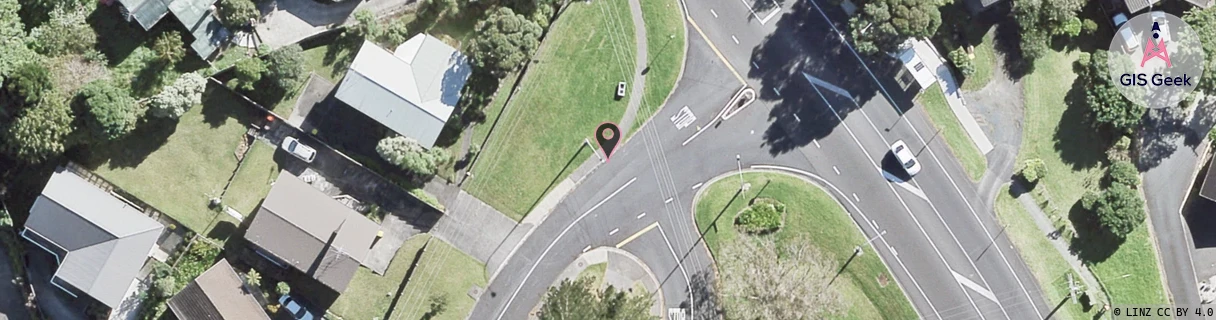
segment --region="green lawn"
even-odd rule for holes
[[[392,305],[393,299],[399,292],[404,296],[401,287],[410,268],[415,262],[416,255],[428,241],[430,236],[426,234],[421,234],[408,239],[397,252],[383,276],[377,275],[365,267],[360,267],[348,287],[333,304],[330,310],[346,319],[384,319],[386,313]],[[405,300],[398,300],[396,310],[404,310],[410,308],[402,304]]]
[[[636,132],[662,105],[674,87],[683,64],[685,37],[683,14],[677,0],[640,0],[646,29],[648,53],[647,59],[650,69],[646,75],[646,84],[637,116],[630,131]]]
[[[936,127],[941,130],[941,134],[953,153],[957,157],[972,180],[978,181],[983,175],[987,165],[985,156],[980,152],[950,108],[943,93],[937,83],[922,92],[917,98],[918,102],[922,105]]]
[[[1053,306],[1068,298],[1068,274],[1072,274],[1078,283],[1084,282],[1076,275],[1067,261],[1045,236],[1019,202],[1010,195],[1008,185],[999,192],[995,208],[996,214],[1007,235],[1038,282],[1044,300],[1048,305]],[[1057,319],[1092,319],[1097,313],[1099,307],[1092,307],[1087,313],[1080,304],[1067,302],[1051,317]],[[1105,302],[1101,288],[1087,288],[1089,293],[1101,296],[1091,297],[1092,304],[1098,306]]]
[[[619,122],[627,104],[626,99],[614,100],[616,82],[631,78],[636,50],[633,40],[633,30],[628,5],[622,1],[571,2],[560,18],[553,24],[530,69],[522,83],[521,91],[514,98],[473,170],[475,177],[465,183],[469,192],[516,220],[521,219],[545,193],[591,155],[593,151],[584,146],[583,139],[591,137],[596,126],[604,121]]]
[[[587,266],[587,268],[580,272],[577,278],[592,278],[593,288],[599,288],[602,286],[606,272],[607,262]]]
[[[245,156],[242,164],[222,200],[225,205],[232,207],[246,216],[250,216],[269,192],[271,185],[279,174],[279,166],[273,158],[277,147],[261,141],[255,141]]]
[[[427,246],[419,264],[402,293],[398,307],[393,311],[392,319],[463,320],[472,310],[476,301],[467,294],[473,286],[485,288],[487,281],[484,264],[441,240],[434,240]],[[446,307],[439,313],[429,315],[432,297],[445,297],[447,302]]]
[[[975,45],[973,55],[974,53],[973,63],[975,70],[973,74],[966,77],[962,85],[962,90],[969,91],[975,91],[983,88],[992,78],[994,70],[996,67],[996,59],[994,47],[995,43],[995,28],[991,28],[984,36],[979,44]]]
[[[736,195],[738,184],[733,178],[722,180],[704,188],[696,204],[696,219],[698,227],[705,235],[704,240],[712,252],[717,252],[721,243],[737,236],[733,226],[734,216],[754,197],[760,196],[779,200],[787,206],[785,225],[775,234],[779,242],[794,236],[805,236],[829,257],[842,264],[852,256],[855,244],[865,242],[866,238],[856,229],[855,223],[836,200],[821,189],[799,178],[777,173],[744,173],[743,178],[753,185],[748,192]],[[849,281],[842,285],[842,294],[848,306],[844,319],[912,319],[918,317],[910,303],[875,252],[868,246],[865,253],[852,261],[844,272]],[[883,287],[876,279],[881,277],[891,280]]]
[[[202,234],[206,234],[216,218],[232,222],[236,220],[226,215],[211,210],[206,206],[210,198],[219,196],[237,166],[234,153],[251,120],[255,117],[254,111],[227,90],[209,85],[203,97],[203,105],[194,107],[175,123],[159,120],[141,124],[134,132],[124,139],[90,147],[80,162],[117,186],[179,221],[187,227]],[[234,192],[254,192],[249,189],[242,189]]]
[[[1048,214],[1065,216],[1086,190],[1098,190],[1099,183],[1104,175],[1105,145],[1095,130],[1083,121],[1085,114],[1084,106],[1069,106],[1065,102],[1076,75],[1071,67],[1079,54],[1075,51],[1068,53],[1050,51],[1036,63],[1035,71],[1024,78],[1025,109],[1023,144],[1019,153],[1019,162],[1026,159],[1039,158],[1045,162],[1048,174],[1040,180],[1032,193]],[[1166,302],[1157,256],[1147,232],[1149,225],[1141,224],[1108,258],[1092,264],[1092,270],[1106,285],[1115,303],[1134,304],[1161,304]]]

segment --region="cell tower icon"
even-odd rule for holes
[[[1166,41],[1160,35],[1161,30],[1158,22],[1153,22],[1152,32],[1152,38],[1147,38],[1144,48],[1142,61],[1139,67],[1144,67],[1146,62],[1154,58],[1159,58],[1166,62],[1166,67],[1173,67],[1165,44]]]

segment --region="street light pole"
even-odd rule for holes
[[[742,190],[746,191],[747,187],[745,183],[742,175],[741,156],[738,154],[736,154],[737,165],[738,169],[738,174],[740,182],[740,190]]]
[[[855,247],[854,254],[855,256],[859,256],[863,254],[862,250],[863,246],[869,245],[875,240],[879,238],[884,235],[885,235],[886,231],[887,230],[883,230],[879,232],[879,234],[871,238],[864,243]]]

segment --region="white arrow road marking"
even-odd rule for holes
[[[880,173],[889,181],[904,189],[925,200],[929,200],[925,194],[921,189],[914,186],[902,180],[896,176],[884,170],[879,169]]]
[[[951,271],[954,277],[958,282],[966,287],[975,291],[984,297],[989,299],[994,302],[999,303],[994,294],[990,291],[985,289],[981,286],[973,281],[963,276],[952,270]]]
[[[844,89],[812,76],[804,72],[803,74],[805,78],[813,84],[843,96],[853,99],[853,97],[848,91]]]

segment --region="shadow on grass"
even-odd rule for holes
[[[1076,231],[1069,248],[1073,252],[1085,263],[1092,264],[1104,262],[1124,243],[1125,239],[1116,236],[1100,225],[1095,214],[1081,207],[1080,200],[1070,208],[1068,217]]]
[[[405,275],[404,279],[400,284],[395,293],[393,293],[393,298],[385,312],[383,319],[393,319],[392,314],[400,300],[402,294],[412,278],[413,273],[414,274],[419,263],[415,263],[410,266]],[[420,261],[425,251],[427,245],[429,245],[429,239],[427,244],[426,244],[416,253],[411,261]]]
[[[95,170],[108,162],[109,169],[138,167],[149,155],[158,150],[168,142],[168,138],[176,132],[179,121],[159,118],[150,118],[141,123],[130,133],[125,137],[118,140],[90,145],[83,145],[69,150],[67,154],[69,158],[73,159],[83,166],[91,170]]]
[[[1099,134],[1092,121],[1089,108],[1086,102],[1086,82],[1080,75],[1074,81],[1065,98],[1065,109],[1053,136],[1054,148],[1063,162],[1071,166],[1071,170],[1078,171],[1096,166],[1106,161],[1105,150],[1110,145],[1108,136]]]
[[[209,82],[202,98],[201,112],[203,116],[203,122],[207,123],[212,128],[217,128],[224,125],[233,120],[244,126],[248,126],[253,123],[253,119],[262,116],[261,111],[250,105],[246,101],[236,94],[228,89],[213,83]]]
[[[707,226],[699,232],[699,237],[687,251],[678,259],[680,265],[695,249],[696,251],[697,244],[704,242],[706,235],[712,231],[716,234],[718,233],[717,224],[726,213],[731,206],[742,194],[742,189],[737,189],[736,191],[727,203],[723,206],[721,210]],[[679,268],[673,268],[660,282],[660,288],[677,273],[676,272],[680,270]],[[706,248],[711,252],[717,248],[713,248],[706,243]],[[727,219],[732,223],[733,223],[733,219]]]
[[[224,241],[230,237],[237,232],[237,225],[229,221],[222,220],[218,220],[216,223],[206,235],[209,238]]]

